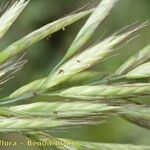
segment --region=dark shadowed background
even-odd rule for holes
[[[33,80],[47,76],[50,71],[57,63],[64,54],[76,35],[79,30],[84,23],[86,19],[82,19],[74,24],[52,35],[50,39],[45,39],[31,47],[27,51],[26,59],[28,59],[28,62],[22,70],[16,74],[16,77],[3,87],[3,91],[1,91],[1,95],[7,95],[12,92],[19,87]],[[0,48],[1,50],[13,42],[44,25],[66,15],[79,8],[83,6],[88,5],[96,4],[101,0],[31,0],[30,4],[27,7],[10,30],[8,34],[0,42]],[[150,131],[137,126],[133,124],[118,118],[113,118],[115,119],[110,120],[104,124],[95,126],[89,126],[81,128],[77,128],[68,130],[64,130],[64,132],[57,132],[57,136],[81,140],[104,142],[124,143],[141,144],[150,144]],[[97,42],[103,39],[107,36],[121,28],[125,26],[133,23],[139,20],[144,21],[150,19],[150,0],[120,0],[117,4],[113,9],[111,14],[107,18],[99,28],[96,33],[87,45],[88,46]],[[150,32],[147,32],[149,28],[147,28],[139,32],[140,36],[132,41],[127,45],[120,48],[121,51],[115,56],[95,67],[98,69],[98,70],[112,72],[124,62],[129,56],[142,48],[150,42]],[[13,137],[14,135],[9,134],[1,136],[9,140],[12,137],[21,140],[21,138],[18,134]],[[0,0],[0,3],[6,1],[4,0]],[[29,147],[23,149],[30,149]],[[8,150],[13,148],[7,148]],[[18,148],[14,148],[15,150]]]

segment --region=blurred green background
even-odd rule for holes
[[[47,76],[50,71],[59,61],[65,53],[67,49],[75,37],[77,33],[86,20],[83,19],[68,27],[67,27],[65,31],[60,31],[52,35],[51,38],[42,40],[42,41],[29,48],[28,48],[26,57],[28,60],[28,62],[22,70],[16,74],[16,77],[10,81],[3,87],[3,91],[1,91],[1,95],[7,95],[19,87],[33,80]],[[10,30],[8,34],[0,42],[0,48],[1,50],[13,42],[19,39],[32,31],[37,29],[42,26],[59,18],[64,16],[81,7],[87,5],[97,4],[100,0],[32,0],[28,6],[18,19]],[[150,131],[137,126],[121,119],[115,118],[110,120],[104,124],[96,126],[87,126],[82,128],[78,128],[66,130],[55,133],[56,136],[62,137],[71,138],[79,140],[85,140],[92,141],[121,143],[144,144],[150,144]],[[111,13],[99,28],[91,40],[87,43],[86,47],[105,38],[105,37],[127,25],[131,24],[139,20],[141,21],[145,21],[150,19],[150,0],[120,0],[117,4],[113,9]],[[123,47],[120,47],[120,53],[106,61],[95,67],[98,69],[98,70],[112,72],[122,64],[129,56],[142,48],[150,42],[150,35],[149,28],[147,28],[139,32],[140,36],[132,41],[127,45]],[[15,136],[10,134],[6,134],[2,137],[8,139]],[[19,135],[15,135],[17,139],[21,139]],[[7,0],[0,0],[0,3],[5,2]],[[14,148],[4,148],[7,149],[12,149]],[[29,148],[23,148],[28,150]],[[16,150],[16,146],[14,149]]]

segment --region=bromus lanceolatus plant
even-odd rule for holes
[[[23,56],[28,47],[34,44],[69,25],[74,23],[83,18],[89,15],[89,18],[81,29],[68,49],[66,54],[54,69],[50,72],[48,76],[34,81],[18,89],[6,97],[0,97],[0,132],[2,133],[17,132],[32,140],[40,142],[45,142],[50,140],[56,143],[62,143],[60,144],[53,144],[49,149],[88,150],[149,150],[150,146],[139,145],[137,146],[133,145],[100,143],[75,141],[68,139],[60,139],[56,137],[52,137],[49,133],[49,131],[77,126],[101,124],[105,121],[109,120],[110,117],[117,116],[127,120],[145,128],[150,129],[150,108],[148,104],[142,103],[137,103],[134,99],[139,98],[150,97],[150,61],[150,45],[147,45],[133,56],[132,56],[119,68],[111,74],[105,74],[98,71],[94,71],[91,67],[106,60],[119,52],[119,46],[127,42],[137,35],[137,32],[149,25],[148,21],[141,23],[135,23],[120,30],[94,45],[88,48],[82,48],[84,46],[94,33],[97,28],[111,11],[111,10],[118,0],[102,0],[100,4],[96,7],[91,9],[73,13],[46,25],[27,35],[21,39],[13,43],[5,49],[0,51],[0,87],[11,78],[14,73],[23,67],[26,62]],[[0,38],[2,38],[29,2],[24,0],[18,0],[11,5],[2,15],[0,18]],[[44,148],[39,144],[39,148]]]

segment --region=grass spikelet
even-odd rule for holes
[[[0,40],[4,35],[14,22],[26,6],[28,4],[29,0],[28,1],[22,0],[18,1],[17,1],[9,8],[4,13],[0,18]]]
[[[96,114],[100,114],[104,112],[110,112],[116,109],[119,109],[119,107],[115,106],[110,106],[104,103],[99,103],[101,104],[89,102],[50,102],[36,102],[38,103],[34,103],[28,104],[15,106],[3,108],[1,108],[1,113],[6,114],[6,115],[9,114],[13,116],[17,115],[24,115],[35,116],[52,117],[56,116],[58,118],[63,117],[67,117],[72,118],[70,117],[88,116]]]
[[[98,99],[117,98],[122,97],[120,98],[127,97],[131,97],[135,95],[138,96],[136,95],[148,94],[150,91],[150,84],[148,83],[144,84],[144,83],[135,84],[111,85],[105,85],[87,86],[80,86],[69,88],[61,92],[60,90],[58,94],[57,93],[52,94],[53,96],[57,95],[56,96],[72,98],[83,99]]]
[[[101,61],[111,56],[112,54],[112,53],[116,52],[116,47],[130,36],[137,31],[146,26],[147,26],[147,22],[144,23],[139,25],[135,28],[131,30],[130,29],[126,32],[124,33],[114,34],[103,41],[88,49],[75,56],[71,59],[58,68],[53,74],[52,77],[50,73],[50,75],[46,81],[41,88],[45,89],[50,88],[65,81],[76,74],[89,68]]]
[[[66,54],[62,60],[54,70],[77,52],[90,38],[91,37],[98,26],[98,25],[102,23],[102,22],[109,13],[112,8],[118,0],[102,0],[102,1],[96,9],[91,15],[85,24],[81,29],[76,37],[69,48]]]
[[[0,58],[0,63],[2,63],[11,57],[19,53],[24,51],[27,48],[33,44],[41,40],[63,28],[75,22],[91,13],[94,10],[88,10],[86,11],[77,13],[77,14],[70,15],[48,24],[35,31],[34,31],[21,39],[12,44],[2,51],[0,54],[1,60]]]
[[[126,74],[126,77],[130,79],[133,78],[137,79],[138,78],[149,78],[150,76],[150,62],[146,62],[148,63],[145,63],[137,67]]]
[[[128,72],[139,65],[149,60],[150,58],[150,54],[149,56],[150,50],[150,45],[147,45],[146,47],[139,51],[133,56],[132,56],[119,68],[118,69],[116,72],[117,75],[121,75],[126,73]]]

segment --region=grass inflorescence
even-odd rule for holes
[[[74,141],[67,139],[59,139],[56,137],[51,137],[47,132],[53,129],[57,130],[58,129],[81,125],[99,124],[104,122],[115,116],[120,117],[145,128],[150,129],[150,108],[148,104],[142,103],[138,103],[134,101],[137,98],[149,97],[150,89],[150,45],[146,46],[136,54],[132,56],[115,71],[111,74],[95,71],[90,68],[114,55],[119,52],[119,47],[122,43],[127,42],[141,30],[149,25],[148,21],[141,23],[135,23],[114,33],[103,40],[92,46],[87,48],[83,47],[92,36],[98,27],[110,12],[111,10],[118,0],[102,0],[100,4],[95,8],[74,13],[57,20],[44,26],[29,34],[0,51],[0,86],[9,80],[15,72],[22,68],[27,61],[22,57],[17,60],[13,59],[20,54],[24,54],[27,48],[45,38],[69,25],[74,23],[86,16],[90,15],[88,19],[79,32],[68,49],[66,54],[60,61],[52,71],[50,71],[48,76],[34,81],[21,87],[6,97],[0,97],[0,132],[6,133],[11,132],[18,132],[27,137],[39,141],[45,141],[52,138],[55,141],[69,141],[74,143],[74,145],[66,146],[65,143],[62,147],[54,145],[59,149],[68,149],[83,150],[87,149],[94,150],[131,150],[146,150],[150,149],[150,146],[121,144],[112,144],[88,142]],[[0,19],[0,38],[2,38],[29,2],[29,0],[18,0],[4,12]]]

